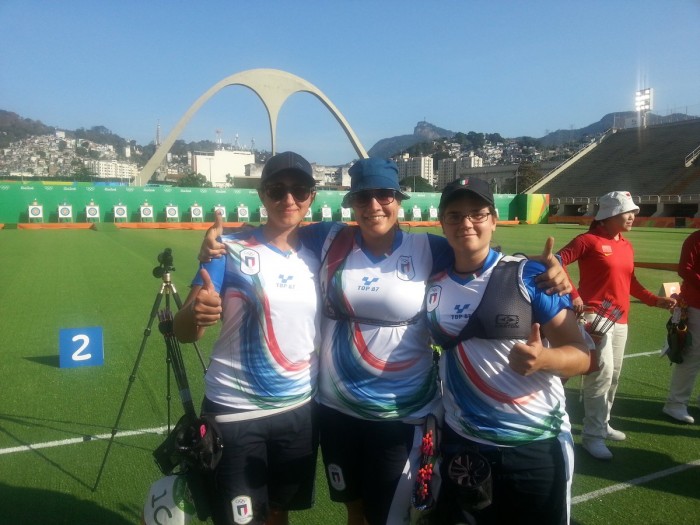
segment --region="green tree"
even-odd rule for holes
[[[472,144],[467,135],[461,132],[457,132],[454,136],[452,140],[452,141],[457,143],[463,146],[472,146]]]
[[[519,165],[517,172],[517,176],[506,180],[501,190],[504,193],[509,193],[518,194],[522,193],[542,178],[542,174],[537,165],[528,162],[524,162]]]
[[[485,136],[486,140],[493,144],[500,143],[504,143],[505,141],[499,133],[493,133],[491,134],[486,134]]]
[[[72,172],[72,179],[76,181],[84,182],[88,182],[94,180],[94,175],[88,168],[84,166],[80,166]]]
[[[406,177],[399,182],[401,187],[405,187],[410,188],[412,192],[434,192],[435,190],[426,180],[421,177]]]
[[[542,149],[542,145],[539,140],[532,137],[527,136],[523,136],[518,139],[519,142],[524,148],[529,147],[538,149]]]
[[[211,187],[211,184],[204,175],[198,173],[190,172],[178,181],[177,186],[182,187]]]
[[[443,150],[444,151],[439,151],[434,154],[433,157],[433,165],[434,169],[437,169],[438,164],[440,160],[451,158],[449,153],[448,152]]]
[[[475,148],[482,148],[485,143],[485,138],[483,133],[478,133],[471,131],[466,134],[468,139]]]

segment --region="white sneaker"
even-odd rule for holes
[[[623,441],[626,439],[626,435],[624,432],[614,429],[609,425],[607,427],[607,433],[605,439],[616,441]]]
[[[593,457],[600,460],[611,460],[613,456],[612,452],[608,449],[604,442],[603,438],[585,438],[585,436],[582,440],[582,445],[585,450]]]
[[[683,407],[672,407],[664,406],[662,410],[663,413],[678,421],[685,423],[692,424],[694,423],[694,418],[687,413],[687,408]]]

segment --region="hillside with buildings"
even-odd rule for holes
[[[491,182],[495,190],[504,193],[518,193],[547,173],[551,169],[598,139],[605,131],[615,127],[621,129],[638,127],[637,112],[607,114],[598,122],[577,130],[558,130],[538,139],[527,137],[505,139],[499,133],[456,132],[441,128],[425,121],[418,122],[411,135],[402,135],[379,140],[369,151],[369,155],[395,158],[399,167],[399,178],[406,187],[415,191],[441,190],[448,182],[462,176],[479,176]],[[133,183],[142,167],[153,154],[160,141],[158,132],[155,141],[145,146],[122,138],[102,126],[72,131],[57,129],[0,109],[0,178],[7,180],[45,179],[123,184]],[[151,183],[223,187],[256,187],[262,166],[270,152],[246,150],[235,145],[219,142],[187,143],[176,141],[163,164],[158,168]],[[326,166],[312,163],[318,185],[327,189],[349,187],[348,166]],[[655,124],[688,119],[688,115],[650,116],[648,122]]]

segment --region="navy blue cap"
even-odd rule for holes
[[[400,187],[398,179],[398,167],[393,160],[373,157],[369,157],[358,161],[350,167],[349,172],[351,179],[351,184],[350,191],[345,195],[342,203],[343,207],[349,207],[352,195],[365,190],[380,189],[391,189],[396,191],[400,195],[402,200],[410,199],[410,196],[403,192]]]
[[[485,201],[491,206],[494,206],[494,197],[489,183],[485,180],[473,177],[468,177],[455,180],[446,186],[442,192],[439,205],[439,212],[441,215],[448,203],[455,197],[464,193],[471,193]]]
[[[309,162],[302,156],[294,152],[287,151],[272,156],[264,165],[261,177],[261,185],[264,185],[269,179],[285,172],[292,172],[300,174],[306,178],[311,187],[315,186],[315,181],[312,168]]]

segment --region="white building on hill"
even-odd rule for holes
[[[433,162],[433,157],[409,157],[405,155],[397,161],[399,172],[399,180],[402,180],[406,178],[421,177],[431,185],[434,185]]]
[[[437,190],[442,190],[448,184],[458,178],[464,177],[470,174],[470,170],[483,167],[483,159],[470,152],[469,155],[459,158],[451,158],[443,159],[438,162],[438,167],[436,177]]]
[[[115,160],[85,160],[85,166],[99,178],[124,179],[131,181],[138,175],[138,169],[135,163],[120,162]]]
[[[230,150],[217,150],[213,152],[196,152],[192,157],[192,163],[191,167],[194,172],[203,175],[215,187],[222,187],[227,186],[227,175],[231,177],[242,177],[246,176],[246,166],[255,163],[255,157],[254,153],[250,151]]]

